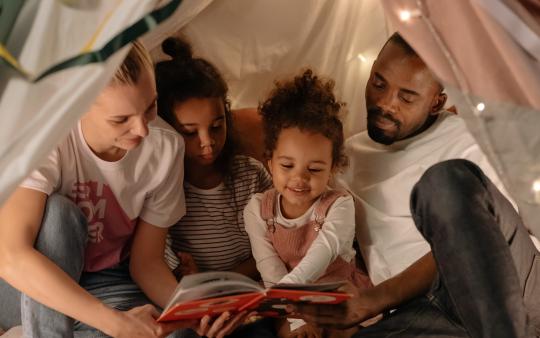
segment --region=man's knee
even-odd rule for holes
[[[427,169],[413,189],[410,202],[411,212],[418,228],[425,236],[432,232],[424,227],[433,227],[438,225],[451,224],[456,228],[463,224],[462,220],[466,218],[466,213],[471,210],[472,204],[479,201],[486,202],[484,196],[486,189],[483,173],[477,165],[467,160],[457,159],[438,163]],[[439,222],[433,222],[434,216]]]
[[[463,184],[465,183],[469,184],[471,180],[482,182],[484,175],[479,167],[472,162],[462,159],[454,159],[437,163],[426,170],[415,186],[415,190],[428,191],[432,191],[447,188],[457,187],[468,188]]]

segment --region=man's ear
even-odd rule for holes
[[[444,108],[445,103],[446,105],[447,98],[447,94],[443,93],[439,93],[434,99],[431,110],[430,115],[437,115],[440,110]]]

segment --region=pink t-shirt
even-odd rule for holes
[[[114,266],[129,255],[130,246],[139,217],[148,223],[160,227],[169,227],[178,221],[185,213],[185,202],[183,188],[183,166],[184,144],[181,136],[162,120],[158,119],[149,125],[149,134],[137,148],[127,152],[123,158],[114,162],[107,162],[96,156],[85,142],[79,123],[62,143],[49,155],[48,159],[23,182],[21,186],[43,192],[47,194],[58,193],[71,199],[79,206],[86,216],[88,221],[89,241],[85,253],[85,271],[97,271]]]

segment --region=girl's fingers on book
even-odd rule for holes
[[[228,312],[224,312],[218,317],[217,317],[210,326],[210,327],[207,333],[206,331],[206,335],[208,338],[212,338],[217,337],[217,334],[220,333],[222,328],[227,321],[230,317],[230,313]]]
[[[254,312],[247,313],[246,310],[235,315],[232,319],[227,322],[226,323],[225,327],[218,332],[216,336],[216,338],[223,338],[227,335],[231,333],[239,326],[249,317],[254,315],[256,313]]]
[[[201,336],[205,336],[208,329],[208,325],[210,321],[210,316],[206,315],[201,318],[198,328],[195,331]]]

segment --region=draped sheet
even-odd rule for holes
[[[433,71],[445,84],[467,125],[497,170],[519,207],[526,224],[535,235],[540,239],[540,100],[540,7],[537,0],[480,0],[458,1],[420,0],[382,0],[387,17],[391,23],[417,51]],[[402,20],[403,11],[409,11],[410,20]]]

